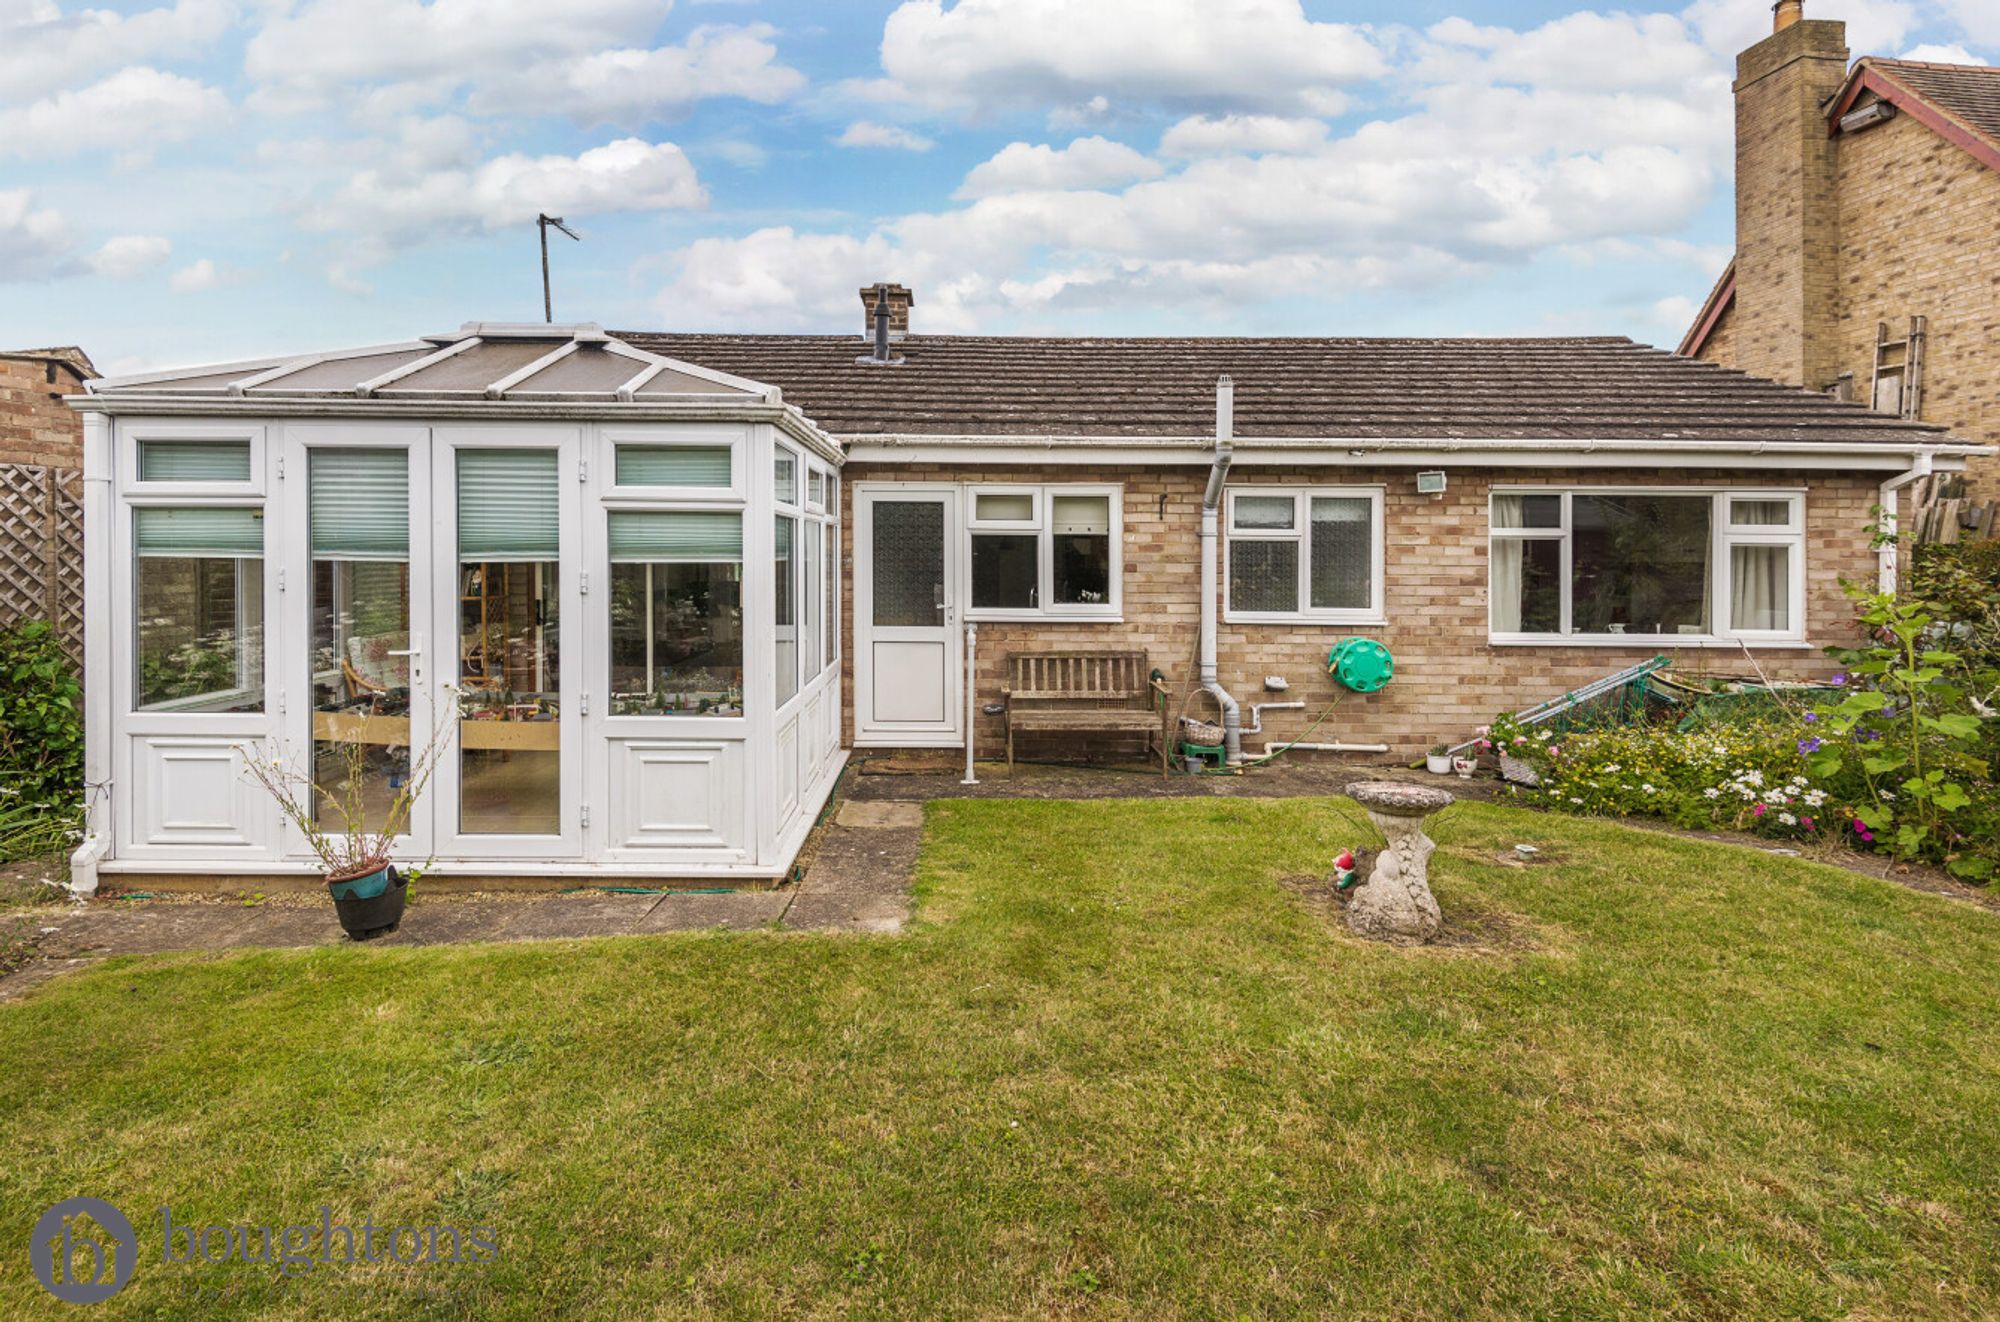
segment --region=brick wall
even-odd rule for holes
[[[1833,377],[1833,326],[1837,288],[1838,234],[1834,150],[1818,107],[1844,81],[1847,54],[1843,23],[1819,20],[1795,23],[1743,52],[1735,85],[1736,153],[1737,288],[1735,365],[1755,375],[1790,384],[1820,388]]]
[[[0,464],[27,464],[68,468],[81,467],[82,437],[81,420],[59,397],[81,390],[76,376],[58,364],[54,369],[51,383],[49,365],[41,361],[0,357]]]
[[[1587,473],[1452,470],[1444,497],[1417,496],[1411,471],[1237,468],[1231,485],[1263,483],[1384,485],[1387,625],[1378,627],[1219,624],[1220,678],[1244,706],[1263,699],[1263,676],[1284,675],[1292,690],[1272,699],[1305,700],[1308,710],[1268,713],[1263,737],[1294,738],[1340,691],[1325,672],[1325,652],[1339,638],[1355,633],[1380,639],[1397,658],[1396,678],[1374,695],[1346,694],[1315,740],[1390,744],[1398,755],[1413,756],[1434,740],[1462,738],[1502,709],[1519,709],[1656,654],[1652,647],[1495,647],[1487,642],[1487,496],[1491,482],[1572,481],[1579,485],[1649,484],[1683,486],[1786,484],[1784,474]],[[978,702],[997,701],[1007,651],[1066,648],[1147,649],[1178,696],[1189,688],[1198,623],[1199,505],[1207,470],[1196,467],[1125,470],[1063,467],[1048,471],[927,465],[855,466],[846,469],[844,527],[851,530],[853,484],[872,480],[1114,482],[1123,484],[1123,622],[981,623]],[[1807,499],[1807,633],[1814,645],[1853,641],[1851,617],[1839,578],[1871,580],[1876,567],[1867,525],[1878,491],[1874,477],[1810,478]],[[1757,661],[1774,677],[1822,677],[1833,668],[1817,650],[1760,651]],[[1675,657],[1682,670],[1740,674],[1749,669],[1741,651],[1686,649]],[[843,611],[846,739],[853,734],[852,610]],[[978,735],[982,754],[1001,748],[1005,730],[998,717],[982,717]],[[843,579],[852,603],[853,544],[844,537]],[[1190,712],[1211,715],[1213,705],[1197,698]]]

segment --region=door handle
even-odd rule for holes
[[[410,679],[413,686],[422,680],[422,659],[424,652],[421,635],[411,634],[411,646],[405,649],[396,649],[386,650],[384,655],[409,659]]]

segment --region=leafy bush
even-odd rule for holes
[[[69,843],[81,826],[83,791],[82,687],[67,665],[54,632],[44,621],[28,621],[10,629],[0,629],[0,859],[50,852]]]
[[[1660,725],[1559,734],[1522,727],[1507,716],[1493,723],[1492,737],[1502,749],[1536,768],[1539,798],[1551,808],[1583,814],[1657,816],[1686,827],[1722,826],[1784,839],[1838,839],[1865,849],[1941,864],[1963,879],[1985,882],[2000,869],[2000,787],[1993,778],[1993,756],[2000,725],[1990,714],[2000,674],[1951,645],[1969,632],[1958,621],[1940,622],[1927,602],[1854,590],[1858,618],[1873,641],[1863,648],[1833,650],[1847,668],[1835,677],[1838,699],[1778,705],[1765,714],[1691,731]]]

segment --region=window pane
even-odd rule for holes
[[[728,488],[732,481],[732,451],[730,446],[661,446],[617,445],[614,452],[614,483],[620,486],[663,486]]]
[[[257,712],[263,710],[263,587],[261,555],[160,554],[141,551],[135,566],[137,702],[138,709],[210,712]]]
[[[325,794],[314,803],[315,818],[324,823],[341,825],[345,813],[357,812],[369,831],[385,830],[391,804],[409,775],[412,740],[409,677],[409,644],[409,567],[401,561],[369,561],[316,557],[312,567],[313,656],[313,777]]]
[[[1492,500],[1493,526],[1497,528],[1529,528],[1556,529],[1560,527],[1561,513],[1561,496],[1554,494],[1518,494],[1496,493]]]
[[[1058,535],[1053,538],[1054,602],[1066,605],[1101,605],[1110,602],[1110,539],[1108,535]]]
[[[248,482],[250,478],[250,441],[149,440],[140,442],[138,449],[139,478],[143,481],[208,482]]]
[[[796,520],[787,516],[778,516],[775,521],[775,596],[774,603],[776,627],[776,702],[780,707],[798,693],[799,633],[797,617],[798,585],[798,554],[795,546]]]
[[[559,565],[556,561],[462,560],[457,570],[460,601],[459,660],[460,830],[468,834],[555,835],[561,832],[559,618]],[[478,522],[490,526],[492,517],[481,510]],[[470,493],[460,490],[462,509]]]
[[[839,653],[840,618],[836,607],[836,592],[840,569],[840,558],[838,525],[830,524],[825,528],[826,552],[822,578],[822,601],[825,626],[821,666],[832,666]]]
[[[705,562],[683,561],[661,563],[619,562],[612,564],[610,585],[611,711],[613,715],[682,714],[741,715],[742,709],[743,623],[740,558]]]
[[[943,623],[943,505],[933,500],[881,500],[873,502],[871,518],[871,561],[872,623],[878,627],[937,627]]]
[[[1491,544],[1492,629],[1496,633],[1558,634],[1561,627],[1561,542],[1555,539],[1495,538]]]
[[[1298,609],[1299,546],[1295,540],[1231,540],[1229,544],[1228,606],[1232,611],[1295,613]]]
[[[1031,522],[1035,516],[1033,495],[1026,493],[986,493],[975,495],[975,519],[979,521],[1010,522]]]
[[[349,558],[369,560],[405,560],[409,551],[409,453],[401,449],[363,448],[316,448],[309,452],[309,499],[312,549],[316,558]]]
[[[1310,530],[1311,577],[1309,586],[1310,606],[1316,609],[1368,609],[1372,604],[1373,569],[1372,558],[1372,501],[1363,497],[1313,497],[1310,502],[1311,523]]]
[[[1731,547],[1731,628],[1738,630],[1788,631],[1791,627],[1790,597],[1790,546],[1739,545]]]
[[[1744,527],[1787,526],[1791,520],[1792,502],[1785,500],[1730,499],[1730,520],[1733,525]]]
[[[972,604],[975,608],[996,609],[1031,609],[1037,605],[1038,569],[1038,536],[1033,533],[988,534],[972,536]]]
[[[1713,505],[1708,496],[1577,495],[1572,498],[1572,630],[1578,633],[1693,634],[1708,633],[1710,524]]]
[[[788,504],[796,502],[796,460],[786,452],[780,451],[774,460],[774,496],[777,501]]]
[[[732,512],[676,511],[612,511],[608,516],[608,539],[611,560],[634,562],[740,560],[742,555],[742,515]]]
[[[820,563],[822,551],[822,525],[813,521],[801,521],[802,551],[800,606],[804,626],[800,651],[801,663],[805,676],[809,678],[817,674],[820,668],[821,631],[822,627],[821,601],[817,586],[821,574]]]
[[[1108,535],[1111,529],[1109,496],[1104,495],[1056,495],[1052,502],[1051,527],[1056,534],[1083,534]]]
[[[551,449],[470,449],[457,452],[459,558],[466,562],[549,561],[559,558],[557,452]]]
[[[1233,527],[1242,530],[1292,530],[1295,525],[1295,502],[1291,496],[1238,495],[1234,499],[1232,510]]]
[[[825,497],[825,481],[824,476],[819,470],[810,470],[808,476],[808,498],[810,503],[817,506],[823,506]]]

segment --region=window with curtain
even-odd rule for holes
[[[1338,622],[1373,622],[1381,617],[1380,591],[1382,554],[1379,490],[1368,488],[1339,489],[1243,487],[1230,490],[1226,508],[1225,611],[1238,619],[1276,618]]]
[[[971,581],[971,614],[973,619],[1052,616],[1114,617],[1118,611],[1117,554],[1119,492],[1115,487],[1047,487],[974,489],[967,527]]]
[[[1803,551],[1802,499],[1795,494],[1663,491],[1634,488],[1572,491],[1495,491],[1490,502],[1490,621],[1495,638],[1574,637],[1610,642],[1623,636],[1653,641],[1728,636],[1796,638],[1802,620],[1798,569]]]
[[[367,829],[379,829],[409,770],[410,704],[409,453],[401,448],[314,448],[308,452],[309,538],[312,555],[311,604],[313,627],[312,667],[314,780],[338,803],[361,802]],[[313,805],[322,821],[336,810],[330,802]]]
[[[148,507],[134,510],[136,706],[140,711],[259,712],[264,709],[263,512],[258,508]]]
[[[614,447],[614,483],[618,486],[729,489],[733,484],[733,451],[730,445],[667,445],[619,444]]]
[[[611,715],[740,716],[743,701],[742,514],[700,511],[613,511],[607,515],[610,558],[609,612]]]
[[[251,480],[251,443],[247,440],[149,439],[138,442],[138,479],[143,482],[246,483]]]

